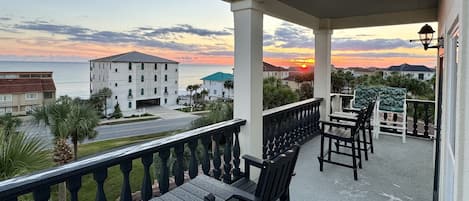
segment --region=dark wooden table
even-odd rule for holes
[[[215,201],[236,200],[231,198],[238,196],[246,198],[249,200],[255,200],[253,195],[239,189],[228,184],[226,184],[213,178],[203,175],[199,175],[194,179],[170,191],[159,197],[151,199],[150,201],[204,201],[204,197],[210,194],[214,195]]]

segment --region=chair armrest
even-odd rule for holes
[[[335,127],[350,128],[350,129],[355,127],[355,125],[353,125],[345,123],[340,122],[326,121],[321,121],[319,122],[323,124],[323,129],[325,125],[332,126],[330,127]]]
[[[358,118],[354,116],[349,116],[336,114],[332,113],[334,114],[330,114],[329,116],[331,120],[335,119],[339,120],[350,121],[355,122],[359,119]]]
[[[349,112],[358,113],[362,110],[359,109],[351,108],[343,108],[344,113],[345,112]]]
[[[243,155],[242,158],[243,158],[245,162],[244,177],[250,179],[250,166],[253,166],[258,168],[262,168],[263,166],[263,160],[257,158],[253,156],[247,155]]]
[[[243,155],[242,157],[245,161],[245,163],[248,163],[253,166],[260,168],[263,166],[263,160],[262,160],[250,155]]]

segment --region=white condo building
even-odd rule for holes
[[[178,62],[134,51],[130,52],[97,59],[90,61],[90,93],[93,94],[106,87],[112,90],[112,95],[107,101],[107,109],[108,114],[112,113],[116,104],[119,103],[120,107],[123,112],[128,112],[134,110],[144,105],[175,105],[178,94]]]

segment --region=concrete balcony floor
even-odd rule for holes
[[[432,200],[433,178],[433,141],[422,139],[408,138],[406,143],[402,145],[401,138],[390,136],[380,135],[380,139],[375,141],[375,154],[369,154],[369,161],[363,160],[363,169],[358,170],[359,180],[354,182],[353,175],[353,170],[350,168],[324,163],[324,171],[320,172],[317,157],[320,151],[320,137],[316,137],[302,146],[296,166],[296,176],[293,177],[290,189],[292,201],[425,201]],[[333,154],[331,159],[351,164],[351,157],[344,156]]]

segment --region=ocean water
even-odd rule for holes
[[[20,62],[0,61],[0,72],[9,72],[16,71],[14,72],[31,71],[53,71],[53,77],[57,90],[57,97],[64,95],[67,95],[72,97],[89,98],[89,88],[90,84],[89,77],[89,63],[85,62],[80,63],[76,62]],[[202,82],[200,78],[216,72],[232,73],[232,66],[215,65],[185,64],[179,64],[179,94],[186,94],[186,86],[192,84],[201,84]]]

